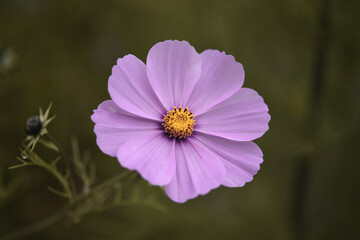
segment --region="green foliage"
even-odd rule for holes
[[[95,178],[96,166],[90,159],[90,154],[87,150],[81,155],[78,142],[75,138],[71,138],[72,156],[69,158],[58,143],[48,132],[46,128],[48,124],[54,117],[48,119],[51,103],[44,114],[40,107],[40,119],[43,124],[43,129],[35,136],[27,136],[23,145],[20,149],[21,155],[16,158],[20,164],[9,167],[10,170],[26,167],[38,167],[44,170],[57,180],[59,187],[47,186],[48,191],[67,200],[63,208],[52,216],[42,222],[17,231],[4,236],[5,239],[17,239],[29,235],[47,228],[61,220],[68,220],[75,223],[80,222],[83,217],[91,213],[106,211],[118,207],[141,204],[164,211],[164,207],[151,199],[152,196],[143,198],[139,196],[139,192],[135,184],[129,196],[123,195],[124,180],[128,179],[136,181],[138,174],[133,172],[125,171],[111,178],[104,180],[99,183],[95,183]],[[34,150],[38,142],[50,150],[57,152],[59,156],[52,160],[45,160],[38,155]],[[58,165],[61,160],[65,161],[66,168],[61,170]],[[0,188],[0,197],[6,195],[6,190]],[[77,190],[77,186],[80,186],[81,190]]]

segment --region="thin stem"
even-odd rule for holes
[[[72,191],[71,190],[71,185],[69,188],[69,185],[64,176],[59,173],[58,171],[54,171],[53,167],[50,165],[44,162],[40,159],[38,159],[38,164],[39,166],[44,168],[45,169],[57,179],[58,179],[64,190],[68,196],[71,203],[74,201],[74,195]]]
[[[61,146],[50,134],[46,134],[45,136],[52,142],[54,143],[59,150],[60,153],[64,159],[66,166],[66,167],[69,171],[70,185],[70,187],[73,193],[76,194],[76,188],[74,179],[74,175],[73,171],[71,167],[71,164],[65,152]]]
[[[93,186],[92,191],[86,194],[79,195],[76,199],[76,201],[78,201],[82,200],[88,196],[94,194],[95,192],[100,190],[108,186],[113,184],[122,179],[132,174],[133,173],[129,171],[125,171],[127,172],[124,172],[111,178],[100,183],[94,187]]]

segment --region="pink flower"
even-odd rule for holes
[[[187,41],[168,41],[155,44],[150,50],[147,57],[147,65],[131,54],[119,59],[113,69],[107,86],[112,100],[105,101],[99,105],[92,116],[92,120],[95,124],[95,131],[99,148],[106,154],[116,157],[123,167],[138,171],[142,177],[154,185],[164,186],[166,194],[175,202],[184,202],[197,196],[207,194],[210,190],[223,185],[229,187],[242,187],[246,182],[250,182],[259,169],[264,157],[259,147],[251,141],[261,136],[267,131],[270,118],[267,106],[255,90],[242,87],[244,80],[244,71],[242,65],[234,60],[233,56],[214,50],[207,50],[199,54]]]

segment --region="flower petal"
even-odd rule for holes
[[[230,55],[226,55],[224,52],[220,52],[216,50],[206,50],[200,54],[202,63],[201,68],[201,75],[199,80],[194,88],[186,105],[192,111],[196,114],[200,114],[233,95],[240,89],[243,84],[245,73],[242,64],[236,62],[234,57]]]
[[[160,130],[155,132],[135,137],[129,140],[122,145],[118,151],[117,157],[122,166],[131,170],[137,170],[141,175],[145,179],[154,185],[166,185],[172,180],[175,174],[175,166],[174,147],[175,141],[165,136],[162,130]]]
[[[188,42],[184,41],[173,41],[170,40],[158,43],[153,46],[150,50],[147,57],[147,74],[151,85],[159,98],[167,110],[171,109],[175,106],[184,106],[188,98],[199,78],[201,73],[201,60],[200,56]]]
[[[224,181],[226,172],[223,164],[220,159],[195,140],[190,138],[183,141],[177,141],[175,147],[176,169],[175,177],[173,179],[169,184],[164,187],[167,194],[173,201],[182,203],[199,195],[203,195],[207,193],[212,189],[219,187]]]
[[[270,120],[270,116],[268,113],[268,108],[263,99],[256,91],[246,88],[241,88],[238,92],[226,100],[218,104],[208,111],[198,116],[195,116],[196,123],[195,128],[196,131],[212,135],[239,141],[251,141],[263,135],[269,128],[268,123]]]
[[[108,90],[113,101],[121,108],[133,114],[152,119],[159,120],[166,111],[155,94],[147,78],[145,64],[133,55],[127,55],[122,58],[119,58],[116,65],[112,68],[112,74],[109,79],[108,86]]]
[[[253,177],[258,171],[260,169],[260,165],[263,161],[263,155],[261,150],[255,143],[251,142],[242,142],[230,140],[224,138],[206,135],[199,133],[193,136],[221,159],[225,167],[227,172],[225,181],[223,183],[224,186],[231,187],[241,187],[247,182],[252,181]]]
[[[92,120],[95,124],[94,131],[97,137],[97,143],[100,149],[105,153],[111,156],[116,156],[119,148],[125,141],[132,137],[137,136],[141,136],[146,133],[156,131],[161,127],[160,123],[153,120],[138,117],[133,115],[133,116],[121,109],[111,100],[107,100],[100,104],[91,117]]]

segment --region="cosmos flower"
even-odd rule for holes
[[[182,203],[199,195],[207,194],[210,190],[223,185],[229,187],[241,187],[247,182],[251,181],[259,169],[263,159],[263,155],[259,147],[251,141],[261,136],[267,131],[270,118],[266,104],[256,91],[242,87],[244,80],[244,71],[242,65],[234,60],[233,56],[214,50],[207,50],[199,54],[187,41],[168,41],[155,44],[148,53],[146,65],[133,55],[127,55],[117,61],[108,82],[108,89],[111,99],[100,104],[92,116],[98,146],[106,154],[116,157],[123,167],[138,171],[142,177],[154,185],[164,186],[165,192],[173,201]]]

